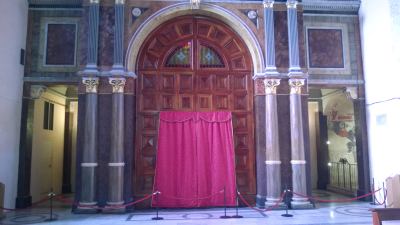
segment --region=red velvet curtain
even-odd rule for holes
[[[160,207],[178,207],[182,208],[197,207],[224,206],[224,191],[225,189],[226,203],[229,207],[236,204],[235,183],[235,169],[233,143],[232,120],[231,112],[160,112],[160,119],[155,181],[153,190],[162,192],[157,197],[153,197],[152,205]]]

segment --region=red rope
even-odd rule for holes
[[[10,211],[17,211],[26,210],[34,207],[43,203],[44,202],[48,201],[49,200],[48,196],[47,198],[44,198],[36,202],[31,204],[31,206],[24,208],[18,209],[14,209],[2,207],[0,207],[1,210]]]
[[[158,192],[155,192],[135,201],[120,205],[108,205],[104,207],[95,206],[85,205],[81,205],[77,202],[69,201],[65,199],[61,196],[62,197],[57,198],[57,200],[63,203],[69,204],[73,204],[73,205],[81,208],[96,209],[117,209],[122,208],[133,205],[137,204],[146,200],[150,198]]]
[[[357,200],[373,195],[377,192],[381,190],[381,188],[377,190],[360,196],[352,198],[346,199],[341,199],[327,200],[318,198],[311,196],[309,196],[302,194],[294,192],[293,193],[294,195],[298,195],[298,196],[306,198],[319,202],[329,203],[342,202],[349,202]]]
[[[384,194],[384,197],[383,202],[379,202],[376,197],[376,193],[374,193],[374,197],[375,201],[379,204],[377,205],[384,205],[386,201],[387,197],[387,194],[385,190],[383,190]],[[382,197],[381,195],[380,197]]]
[[[252,206],[247,202],[241,194],[239,191],[238,194],[239,197],[245,205],[246,205],[250,208],[256,211],[261,212],[265,212],[270,211],[274,209],[279,207],[279,205],[282,201],[284,197],[286,194],[286,192],[283,192],[281,195],[279,200],[275,202],[275,204],[265,209],[259,209]]]

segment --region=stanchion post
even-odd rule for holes
[[[285,214],[280,215],[283,217],[293,217],[293,215],[288,213],[288,198],[290,190],[286,188],[284,191],[285,195],[285,202],[284,200],[285,204]]]
[[[227,213],[226,198],[226,188],[224,185],[224,216],[220,216],[221,219],[227,219],[232,217],[228,216],[227,217]]]
[[[238,190],[236,188],[236,213],[233,217],[232,215],[232,218],[243,218],[243,216],[240,216],[238,213],[239,200],[239,196],[238,195],[240,194]]]
[[[160,207],[156,206],[156,217],[153,217],[152,220],[163,220],[163,217],[159,217],[159,208]],[[158,202],[158,197],[160,193],[159,191],[156,192],[156,196],[155,199],[156,197],[156,202]]]
[[[50,190],[52,191],[48,194],[49,198],[49,212],[50,218],[49,218],[44,221],[54,221],[58,219],[54,217],[53,216],[53,197],[56,195],[53,193],[53,189]]]
[[[369,204],[373,205],[377,204],[374,202],[376,202],[375,197],[376,199],[375,194],[375,192],[372,196],[372,202]],[[372,178],[372,184],[371,193],[374,192],[375,187],[374,178]]]
[[[383,184],[382,189],[384,194],[383,195],[384,208],[387,208],[386,201],[386,195],[385,184],[386,183],[382,182]]]

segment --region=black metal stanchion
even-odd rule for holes
[[[236,213],[233,217],[232,215],[232,218],[243,218],[243,216],[240,216],[238,213],[239,200],[239,196],[238,195],[240,194],[238,190],[236,188],[236,203],[237,201],[236,208]]]
[[[226,189],[224,185],[224,216],[220,216],[221,220],[222,219],[232,218],[229,216],[227,216],[227,212],[226,201]]]
[[[58,219],[55,217],[53,217],[53,198],[55,195],[53,192],[52,188],[51,191],[48,195],[49,197],[49,214],[50,218],[49,218],[44,221],[54,221]]]
[[[288,213],[288,211],[289,205],[288,207],[289,198],[288,200],[290,190],[286,189],[284,190],[285,196],[285,214],[280,215],[283,217],[293,217],[293,215]]]
[[[152,220],[163,220],[163,217],[159,217],[159,208],[157,205],[156,210],[156,217],[153,217]],[[156,198],[155,196],[156,199],[156,203],[158,201],[158,197],[160,193],[159,191],[156,192]]]
[[[377,202],[375,200],[376,196],[375,198],[375,193],[373,193],[372,198],[372,202],[369,204],[373,205],[377,205],[376,204],[375,202]],[[373,177],[372,181],[372,185],[371,192],[373,192],[375,188],[374,179]]]
[[[386,193],[387,195],[385,188],[385,184],[383,181],[383,184],[382,189],[384,194],[383,195],[384,208],[387,208],[386,201]]]

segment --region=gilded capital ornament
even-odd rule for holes
[[[126,79],[124,78],[109,78],[109,82],[112,86],[113,89],[113,93],[124,93],[124,88],[126,81]]]
[[[265,94],[276,94],[276,89],[278,85],[279,87],[280,81],[280,79],[266,79],[264,80],[265,90]]]
[[[268,0],[264,0],[263,3],[264,8],[273,8],[274,2],[275,1]]]
[[[288,0],[286,4],[288,9],[296,9],[297,7],[298,2],[295,0],[296,1],[290,0]]]
[[[291,88],[290,94],[301,94],[301,89],[303,85],[304,87],[305,80],[303,79],[289,79],[289,84]]]
[[[90,0],[90,3],[93,4],[99,4],[100,0]]]
[[[97,93],[97,89],[99,82],[99,78],[95,77],[85,77],[82,79],[82,83],[86,86],[86,93]]]
[[[125,0],[115,0],[115,4],[124,4],[125,2]]]

